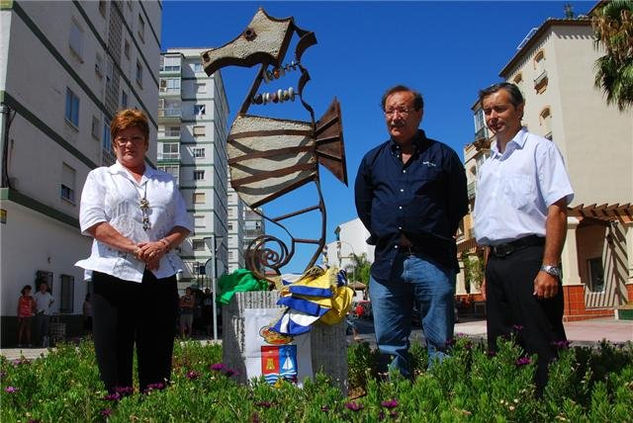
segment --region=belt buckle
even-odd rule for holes
[[[514,252],[514,248],[512,245],[506,244],[501,244],[501,245],[493,247],[493,251],[495,256],[502,258],[507,256]]]

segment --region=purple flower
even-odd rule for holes
[[[466,350],[471,350],[473,346],[471,341],[470,343],[470,341],[466,343],[464,347],[465,347]]]
[[[527,365],[531,363],[531,359],[528,357],[521,357],[515,361],[517,366],[522,366]]]
[[[120,400],[121,398],[121,394],[117,392],[114,393],[106,395],[103,399],[107,401],[113,401],[115,402]]]
[[[395,399],[391,399],[393,400],[386,401],[382,401],[381,404],[384,407],[390,409],[392,409],[398,406],[398,401]]]
[[[225,369],[227,367],[222,363],[215,363],[210,366],[210,370],[217,371],[221,371]]]
[[[4,390],[6,392],[10,394],[14,393],[20,390],[19,389],[19,388],[11,386],[7,386]]]
[[[145,393],[149,393],[155,390],[162,390],[166,387],[165,383],[160,382],[156,383],[148,384],[146,389],[144,391]]]
[[[101,410],[100,414],[103,416],[108,417],[112,415],[112,409],[108,408],[104,408],[106,409]]]
[[[22,357],[18,359],[14,359],[12,362],[13,366],[16,367],[20,365],[25,365],[30,363],[30,360],[27,359],[23,357]]]
[[[455,345],[455,339],[453,338],[449,338],[446,342],[446,346],[451,346]]]
[[[0,371],[0,379],[6,378],[4,377],[8,374],[4,371]]]
[[[125,396],[133,394],[134,390],[133,387],[129,386],[125,386],[127,387],[115,387],[115,392],[121,395],[121,396]]]
[[[495,357],[497,355],[496,351],[492,350],[489,350],[487,353],[488,357]]]
[[[251,418],[251,422],[254,423],[258,423],[260,422],[259,415],[256,413],[254,413]]]
[[[230,369],[226,369],[225,372],[224,372],[227,377],[232,377],[230,376],[238,375],[238,372],[236,370]]]
[[[188,372],[187,372],[186,376],[189,380],[193,380],[197,379],[200,375],[197,371],[192,370]]]
[[[268,401],[262,401],[255,403],[256,406],[266,408],[270,408],[272,405],[272,403]]]
[[[345,407],[350,410],[355,411],[355,412],[360,410],[364,408],[362,404],[354,402],[349,402],[345,404]]]
[[[385,414],[383,410],[382,409],[379,413],[378,417],[379,421],[380,421],[384,420],[385,416]]]

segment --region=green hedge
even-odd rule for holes
[[[542,399],[535,399],[532,379],[535,368],[534,357],[525,357],[520,349],[511,342],[502,342],[496,355],[489,355],[484,347],[466,338],[457,338],[450,358],[427,372],[426,350],[416,343],[411,348],[416,381],[412,382],[393,376],[389,381],[377,373],[378,354],[366,344],[354,344],[348,349],[350,396],[346,397],[321,373],[301,389],[286,383],[273,387],[261,381],[246,386],[235,383],[231,370],[220,364],[221,347],[191,342],[176,345],[172,383],[166,387],[158,386],[149,392],[107,396],[99,381],[92,343],[86,340],[78,345],[63,345],[43,358],[31,361],[0,359],[0,418],[1,422],[79,422],[100,421],[123,422],[364,422],[384,421],[405,422],[507,422],[620,422],[633,421],[633,345],[617,346],[603,343],[593,348],[571,348],[561,345],[560,358],[551,366],[549,383]]]

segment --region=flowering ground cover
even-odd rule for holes
[[[564,343],[559,344],[560,358],[550,368],[550,382],[541,399],[534,398],[532,379],[535,368],[535,357],[528,357],[510,341],[501,343],[498,353],[490,355],[482,345],[458,336],[452,348],[451,357],[427,372],[426,351],[419,343],[412,346],[413,367],[416,376],[413,382],[396,377],[386,379],[377,372],[378,354],[365,343],[351,345],[348,351],[350,394],[344,395],[325,375],[319,374],[301,390],[288,383],[270,386],[261,380],[246,386],[235,383],[234,371],[221,364],[221,347],[190,342],[176,345],[174,360],[173,380],[169,385],[157,384],[141,394],[130,387],[123,387],[115,394],[107,395],[99,382],[93,347],[90,341],[60,346],[45,357],[30,361],[0,359],[0,418],[1,422],[152,422],[377,422],[381,421],[402,422],[511,422],[559,421],[582,422],[632,422],[633,410],[633,343],[617,346],[603,343],[595,348],[570,348]]]

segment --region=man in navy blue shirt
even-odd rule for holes
[[[423,100],[421,94],[399,84],[388,90],[381,99],[390,139],[367,153],[361,162],[355,184],[355,198],[358,215],[370,233],[369,243],[376,245],[374,262],[372,266],[369,291],[371,299],[377,343],[384,357],[391,357],[390,368],[399,370],[405,377],[410,377],[408,349],[412,312],[415,304],[419,311],[429,353],[430,365],[444,357],[447,343],[453,337],[455,273],[459,270],[456,255],[455,233],[461,220],[468,210],[465,169],[454,150],[444,144],[426,137],[424,131],[418,129],[423,115]]]

